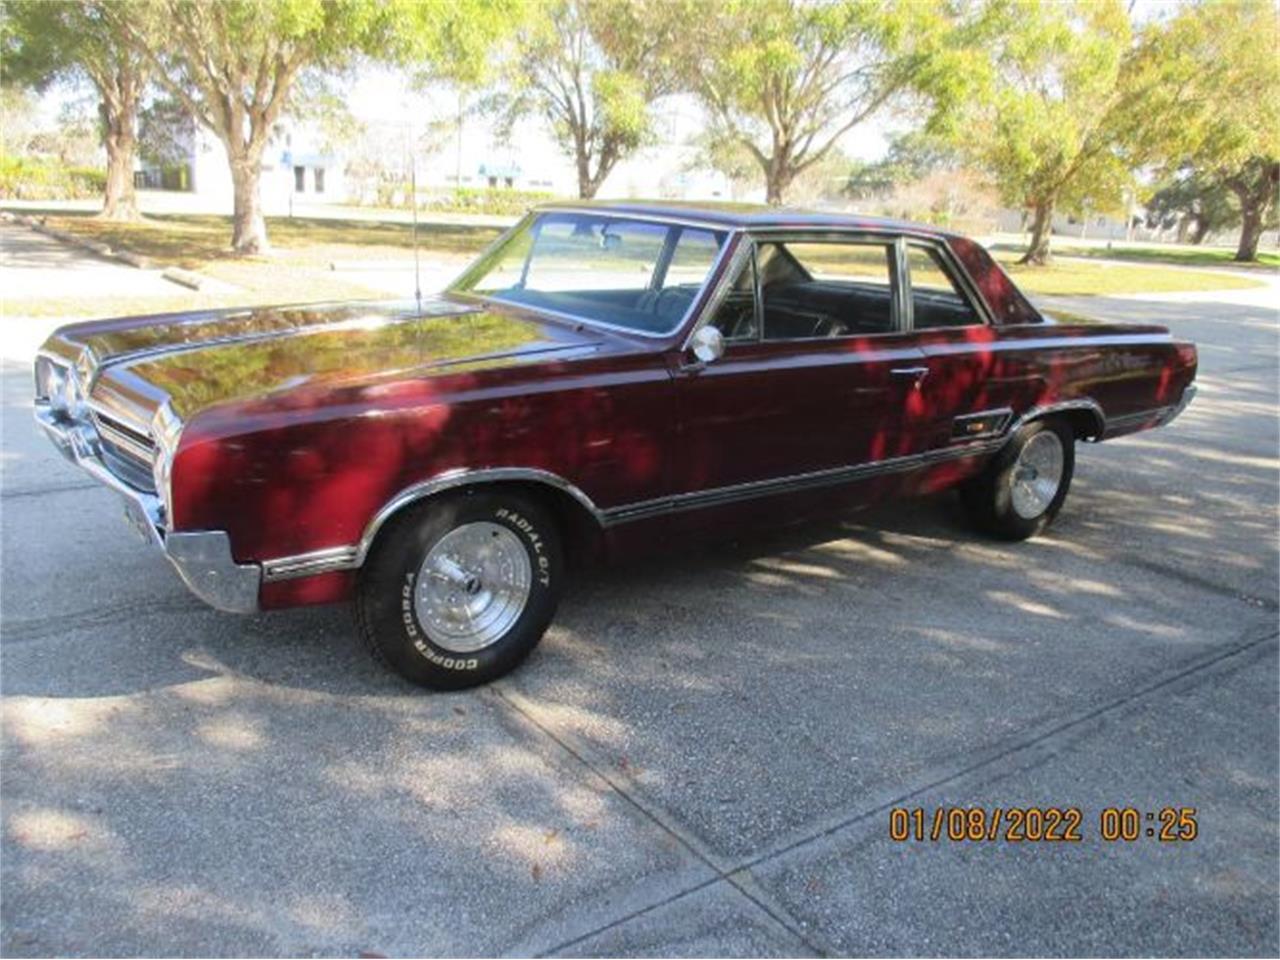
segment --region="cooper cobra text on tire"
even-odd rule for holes
[[[466,491],[424,501],[401,514],[381,533],[360,574],[355,603],[357,627],[372,655],[414,683],[436,689],[459,689],[494,680],[517,666],[538,643],[554,615],[560,594],[564,566],[560,534],[548,512],[528,494],[499,489]]]
[[[1003,539],[1022,540],[1039,534],[1054,520],[1067,496],[1074,470],[1074,434],[1069,425],[1055,418],[1032,422],[1021,427],[981,474],[962,486],[961,495],[970,515],[981,530]]]

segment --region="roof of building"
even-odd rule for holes
[[[756,204],[703,201],[589,200],[568,200],[544,204],[538,207],[539,211],[562,210],[581,210],[595,212],[612,212],[627,216],[677,219],[732,229],[763,227],[823,228],[830,227],[874,229],[879,228],[932,236],[946,236],[952,233],[937,226],[850,213],[813,211]]]

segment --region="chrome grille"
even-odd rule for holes
[[[128,484],[140,490],[155,493],[155,487],[152,470],[157,448],[149,435],[95,407],[90,409],[90,418],[98,435],[104,459],[109,469]]]

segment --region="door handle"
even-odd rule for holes
[[[913,388],[918,389],[929,372],[929,367],[909,367],[907,368],[894,368],[890,370],[890,376],[898,378],[911,378]]]

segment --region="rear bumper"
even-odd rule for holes
[[[166,532],[161,500],[154,494],[134,488],[110,471],[103,459],[96,433],[91,425],[57,418],[45,404],[36,403],[35,420],[62,455],[123,498],[126,518],[142,537],[163,551],[187,586],[199,599],[220,611],[247,613],[258,610],[261,569],[258,564],[238,564],[232,556],[229,536],[223,531]]]

